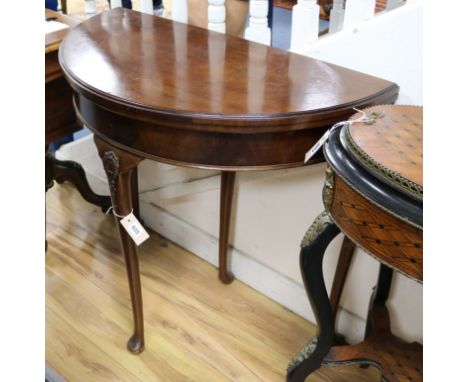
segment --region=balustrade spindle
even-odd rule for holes
[[[253,41],[267,45],[271,45],[271,30],[268,26],[268,0],[250,0],[249,11],[250,15],[249,20],[249,26],[245,32],[245,38],[251,41]]]
[[[113,9],[118,7],[122,7],[122,1],[120,0],[110,0],[110,8]]]
[[[226,15],[225,0],[208,0],[208,29],[222,33],[226,33]]]
[[[344,4],[344,0],[334,0],[333,3],[333,7],[330,13],[330,17],[329,32],[330,34],[335,33],[342,29],[343,27],[344,13],[345,15]]]
[[[153,5],[153,0],[141,0],[140,3],[140,12],[152,15],[154,14]]]
[[[97,13],[96,6],[96,0],[86,0],[85,3],[85,13],[87,17],[94,15]]]
[[[188,23],[188,0],[172,0],[172,20],[184,23]]]
[[[343,25],[343,28],[352,28],[357,24],[374,16],[376,1],[374,0],[346,0],[346,7]]]
[[[298,3],[293,8],[292,17],[291,40],[291,51],[299,51],[305,48],[318,39],[319,29],[319,24],[320,8],[316,0],[298,0]]]

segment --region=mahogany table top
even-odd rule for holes
[[[418,199],[422,199],[423,193],[423,116],[422,107],[399,105],[385,105],[368,108],[364,111],[370,116],[374,113],[383,113],[381,117],[375,118],[373,124],[368,124],[361,122],[350,125],[346,131],[346,147],[350,149],[350,153],[366,168],[385,182]],[[356,113],[351,119],[360,116]]]
[[[235,37],[121,8],[116,8],[89,19],[72,29],[62,43],[59,53],[59,60],[65,76],[75,93],[74,100],[78,118],[98,136],[109,144],[142,157],[167,163],[199,168],[238,171],[288,168],[303,165],[305,152],[320,138],[324,131],[336,122],[348,119],[354,107],[361,108],[394,102],[398,95],[398,86],[391,82],[313,59]]]
[[[331,114],[346,110],[349,116],[349,109],[358,104],[368,104],[376,99],[395,98],[399,88],[393,83],[364,74],[310,58],[262,45],[239,38],[121,8],[116,8],[87,20],[72,30],[62,44],[60,55],[61,64],[66,74],[88,98],[99,98],[101,103],[106,101],[115,108],[119,103],[124,113],[127,107],[137,108],[140,114],[166,115],[170,117],[195,119],[206,125],[213,120],[217,121],[217,131],[222,126],[231,126],[229,130],[233,131],[246,123],[250,128],[254,120],[256,127],[269,125],[270,129],[277,130],[291,118],[295,118],[294,129],[308,128],[314,123],[323,125]]]

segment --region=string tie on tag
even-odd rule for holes
[[[133,213],[133,207],[130,212],[131,213],[129,213],[125,215],[120,215],[116,213],[114,208],[112,207],[114,206],[110,206],[106,212],[106,214],[109,214],[112,210],[113,215],[122,219],[129,215]]]
[[[346,121],[342,121],[335,124],[334,124],[330,130],[330,132],[337,128],[347,125],[351,125],[354,123],[365,123],[370,125],[375,123],[375,118],[380,118],[384,116],[384,112],[373,112],[369,118],[366,113],[363,111],[359,109],[355,108],[352,109],[362,114],[361,116],[355,119],[350,119]]]
[[[362,114],[361,116],[353,120],[348,120],[347,123],[352,124],[352,123],[361,122],[368,124],[374,124],[376,119],[379,118],[383,117],[385,113],[383,112],[372,112],[371,114],[371,118],[369,118],[365,112],[356,108],[352,109]]]
[[[349,126],[353,124],[358,122],[365,123],[371,125],[375,123],[375,119],[380,118],[384,116],[384,112],[371,112],[371,118],[369,118],[365,112],[356,108],[352,109],[362,114],[361,116],[357,118],[352,120],[350,119],[346,121],[342,121],[334,124],[330,129],[326,130],[324,134],[306,154],[305,153],[304,163],[307,163],[317,152],[325,143],[328,139],[331,132],[338,128],[345,126]]]

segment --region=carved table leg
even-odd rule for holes
[[[61,184],[65,181],[70,181],[77,189],[85,200],[90,203],[99,206],[105,212],[111,205],[111,199],[107,196],[95,194],[91,189],[87,181],[85,173],[82,167],[77,162],[71,161],[61,161],[55,158],[55,155],[50,151],[48,143],[45,146],[45,191],[47,192],[54,184],[54,180]],[[47,251],[48,244],[46,239],[45,244],[45,250]]]
[[[331,221],[327,213],[325,211],[317,217],[305,236],[301,244],[300,261],[301,271],[304,284],[313,310],[318,323],[318,332],[293,359],[288,367],[287,376],[287,382],[303,382],[309,374],[320,367],[323,358],[329,351],[332,345],[334,338],[334,323],[333,314],[328,297],[323,276],[322,262],[325,251],[330,242],[337,236],[340,231],[336,225]]]
[[[133,193],[132,180],[138,164],[143,159],[120,150],[103,141],[95,135],[94,139],[103,163],[108,179],[114,213],[121,216],[127,216],[132,210],[132,203],[134,199]],[[143,312],[139,266],[136,247],[133,241],[119,222],[120,218],[116,216],[115,219],[120,235],[122,250],[124,254],[130,291],[132,305],[134,324],[134,333],[128,341],[127,346],[130,351],[137,354],[144,350],[144,333]]]
[[[50,150],[46,150],[46,155],[45,159],[46,163],[46,190],[52,186],[54,180],[61,184],[67,181],[71,182],[77,189],[83,198],[83,199],[92,204],[99,206],[105,212],[111,205],[111,200],[109,196],[99,195],[92,191],[86,178],[85,172],[81,166],[81,165],[73,161],[63,161],[56,159],[54,155]]]
[[[53,173],[53,167],[49,161],[48,162],[47,157],[49,150],[49,148],[47,144],[45,147],[46,160],[45,161],[45,192],[47,192],[53,185],[54,184],[53,179],[54,178]],[[44,235],[45,233],[45,238],[47,237],[47,208],[46,208],[45,209],[45,224],[44,226],[45,230]],[[45,252],[48,248],[48,244],[47,239],[45,239]]]
[[[220,208],[220,219],[219,242],[219,278],[223,283],[228,284],[232,282],[234,278],[233,274],[228,270],[228,256],[229,238],[230,220],[231,216],[232,202],[236,173],[224,171],[221,174],[221,185]]]
[[[45,145],[45,192],[47,192],[52,186],[53,188],[54,180],[54,168],[50,159],[50,156],[54,156],[50,152],[48,145]]]

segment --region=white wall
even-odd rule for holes
[[[346,67],[395,82],[401,87],[397,104],[423,105],[422,88],[422,56],[423,0],[414,0],[398,8],[388,12],[381,13],[369,20],[357,25],[321,39],[300,53],[318,59]],[[398,274],[393,284],[389,304],[391,308],[392,328],[395,333],[409,340],[417,340],[422,342],[423,332],[422,311],[423,289],[421,285]],[[352,301],[347,304],[346,295],[344,306],[362,317],[360,307],[363,302]],[[370,277],[366,275],[375,272],[373,265],[370,272],[370,262],[368,270],[364,267],[356,270],[360,278],[365,279]],[[369,257],[360,251],[359,258]]]
[[[300,53],[312,57],[393,81],[400,85],[400,96],[397,103],[402,104],[415,104],[422,105],[422,41],[423,21],[422,0],[414,0],[409,3],[391,11],[378,14],[373,18],[353,27],[322,38],[314,44]]]
[[[313,320],[312,313],[303,288],[298,263],[299,244],[303,235],[313,220],[323,209],[321,194],[325,168],[323,164],[296,169],[266,172],[242,173],[238,176],[232,220],[231,241],[232,247],[232,268],[236,277],[306,318]],[[400,103],[422,104],[421,76],[422,18],[421,2],[417,0],[401,8],[379,16],[351,30],[346,30],[320,40],[305,53],[314,57],[391,80],[401,85]],[[220,175],[216,172],[194,170],[145,161],[139,167],[142,214],[147,225],[213,264],[217,264]],[[352,341],[358,341],[363,332],[369,297],[377,276],[378,262],[360,251],[353,262],[342,300],[343,312],[339,320],[339,329]],[[408,340],[422,341],[422,287],[414,282],[402,277],[396,277],[389,300],[394,333]],[[77,160],[83,164],[93,187],[100,192],[106,192],[104,173],[91,139],[87,137],[63,147],[57,156]],[[338,237],[327,251],[324,267],[326,280],[329,286],[336,264],[337,256],[342,237]]]

